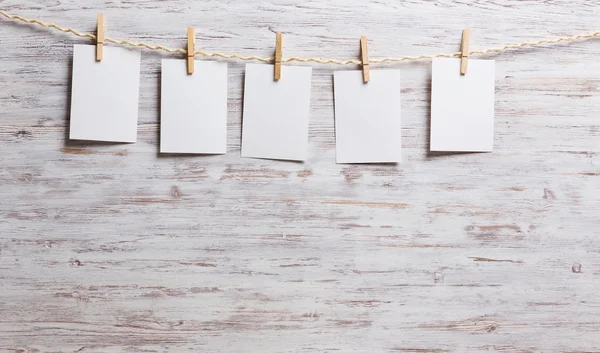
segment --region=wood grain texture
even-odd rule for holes
[[[368,83],[370,79],[369,63],[368,52],[368,40],[366,36],[361,36],[360,40],[361,54],[361,62],[363,79],[363,83]]]
[[[229,64],[228,154],[224,156],[158,156],[160,54],[144,52],[142,63],[138,144],[79,143],[67,140],[72,45],[85,40],[0,19],[0,352],[506,352],[600,352],[600,164],[600,44],[597,40],[490,55],[497,60],[495,150],[492,154],[429,154],[430,62],[395,64],[402,72],[403,163],[398,165],[335,165],[332,77],[333,66],[314,66],[308,161],[304,164],[239,158],[244,63]],[[462,29],[470,26],[472,49],[598,30],[600,1],[438,1],[280,0],[142,1],[0,0],[1,9],[93,32],[100,10],[109,20],[107,36],[148,41],[185,49],[187,25],[197,28],[197,49],[272,56],[274,32],[286,34],[285,55],[359,58],[358,37],[368,35],[371,58],[458,51]]]
[[[461,75],[465,75],[467,71],[467,70],[469,51],[470,30],[471,29],[467,28],[462,31],[461,52],[460,73]]]
[[[187,74],[190,75],[194,73],[195,55],[195,29],[192,27],[188,27],[187,30]]]
[[[103,59],[103,46],[104,40],[105,34],[104,36],[105,28],[104,29],[105,20],[104,15],[100,12],[97,16],[97,20],[96,41],[96,61],[102,61]]]
[[[276,81],[280,80],[281,76],[281,65],[283,50],[283,37],[282,33],[276,33],[276,38],[274,67],[274,80]]]

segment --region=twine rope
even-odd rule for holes
[[[534,41],[528,41],[516,44],[510,44],[492,48],[473,50],[469,51],[468,55],[483,54],[506,51],[510,49],[514,49],[566,42],[570,42],[595,38],[600,38],[600,31],[585,33],[551,39],[545,39]],[[96,35],[89,33],[81,32],[75,29],[63,27],[54,23],[50,23],[37,19],[32,19],[0,10],[0,15],[8,19],[53,29],[66,33],[70,33],[76,36],[90,39],[96,42]],[[161,45],[154,45],[142,42],[136,42],[128,40],[122,40],[105,37],[104,42],[120,45],[179,54],[187,54],[186,49],[176,48],[171,48]],[[407,56],[395,57],[388,57],[376,59],[369,59],[370,63],[381,63],[411,61],[444,57],[460,57],[461,52],[455,52],[451,53],[442,53],[430,55]],[[229,54],[218,52],[209,52],[200,50],[196,50],[193,54],[206,57],[217,57],[227,59],[235,59],[247,61],[274,62],[274,57],[247,56],[239,54]],[[326,64],[347,65],[354,64],[358,65],[363,62],[358,59],[344,60],[309,57],[291,57],[282,59],[282,62],[311,62],[321,64]]]

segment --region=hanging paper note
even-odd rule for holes
[[[140,52],[111,46],[104,46],[103,61],[96,62],[96,47],[92,45],[75,45],[73,56],[72,89],[70,125],[70,139],[118,142],[135,142],[137,134],[138,106],[140,67]]]
[[[495,62],[491,60],[478,60],[468,59],[468,69],[465,75],[460,74],[460,59],[448,58],[435,58],[432,63],[431,127],[430,151],[492,152],[493,146],[494,124],[494,100]]]
[[[334,71],[335,124],[336,140],[336,163],[395,163],[401,161],[401,109],[400,72],[396,70],[370,70],[370,81],[364,84],[362,71],[355,70],[351,71]]]
[[[242,143],[242,157],[303,161],[307,159],[308,127],[310,108],[311,76],[312,67],[296,66],[281,66],[281,77],[278,81],[274,81],[274,65],[246,64],[244,97]]]
[[[161,114],[160,153],[222,154],[226,153],[227,131],[227,63],[195,60],[193,74],[187,74],[187,64],[185,60],[169,59],[162,59],[161,88]]]

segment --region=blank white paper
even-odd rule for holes
[[[162,59],[161,88],[161,118],[160,153],[223,154],[226,153],[227,133],[227,63],[212,61],[195,61],[195,73],[187,75],[187,60],[169,59]]]
[[[454,58],[435,58],[432,63],[431,129],[430,151],[490,152],[493,150],[495,64],[494,60],[468,60],[467,72],[465,76],[460,76],[460,59]]]
[[[395,163],[401,161],[401,97],[400,74],[399,70],[370,70],[370,79],[369,83],[363,83],[362,71],[334,71],[335,124],[336,140],[336,163]]]
[[[70,129],[70,139],[118,142],[135,142],[137,134],[140,66],[140,51],[110,46],[104,46],[104,57],[102,61],[96,63],[95,56],[95,45],[74,45],[73,60]]]
[[[262,64],[246,64],[243,116],[242,146],[241,157],[304,161],[307,157],[308,133],[308,127],[310,108],[311,79],[312,67],[282,65],[280,81],[274,81],[274,66]]]

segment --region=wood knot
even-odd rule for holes
[[[543,198],[547,200],[549,199],[551,200],[555,200],[556,198],[556,197],[553,191],[549,189],[545,188],[544,189],[544,193]]]
[[[296,173],[299,178],[301,178],[305,179],[313,174],[313,172],[309,169],[305,169]]]
[[[179,199],[181,195],[179,188],[176,186],[172,186],[171,189],[171,196],[176,199]]]
[[[20,176],[22,177],[19,177],[19,180],[25,182],[31,182],[33,179],[33,175],[30,173],[25,173]]]
[[[444,277],[442,273],[437,271],[433,274],[434,283],[438,284],[439,283],[443,283],[444,281]]]
[[[579,263],[577,262],[572,265],[572,272],[575,273],[581,273],[582,265]]]
[[[20,130],[15,133],[15,136],[18,138],[30,138],[32,137],[32,133],[28,131],[24,130]]]

